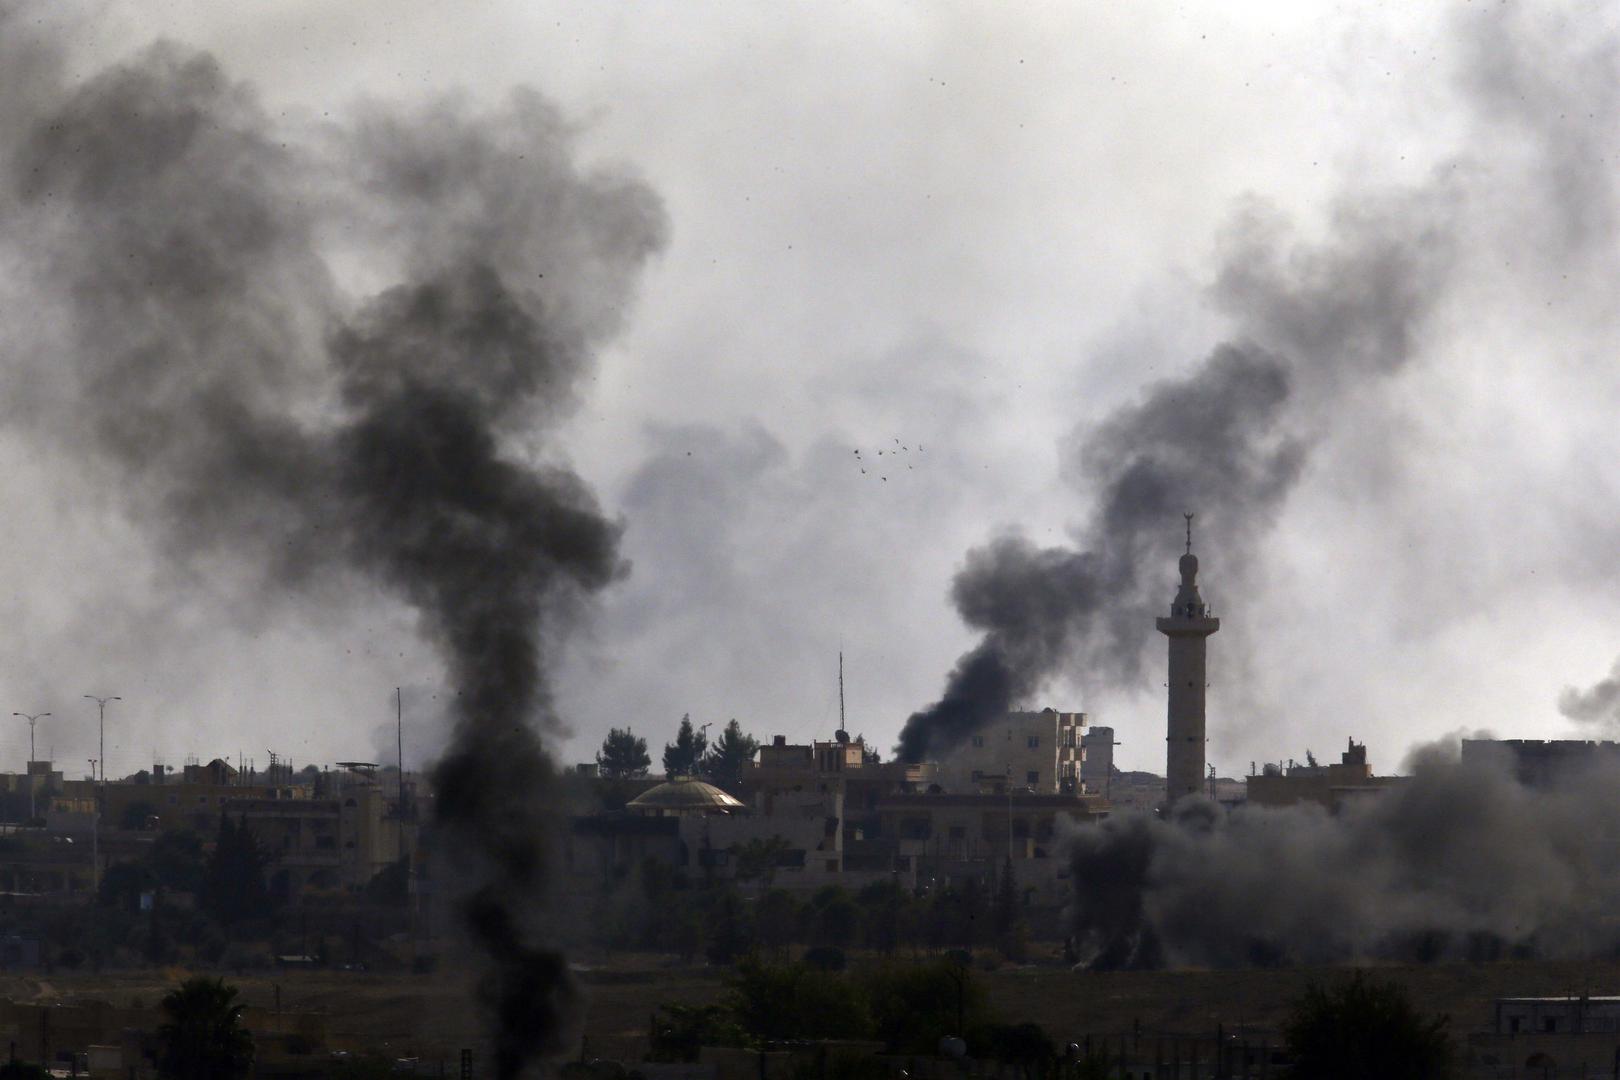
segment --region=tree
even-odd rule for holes
[[[222,924],[227,926],[269,914],[274,900],[266,884],[264,872],[272,858],[260,845],[243,817],[234,825],[226,815],[222,815],[214,850],[207,860],[203,883],[203,906]]]
[[[162,1000],[161,1005],[168,1018],[158,1031],[161,1047],[158,1070],[165,1080],[230,1080],[247,1076],[253,1062],[254,1050],[251,1035],[241,1026],[240,1015],[244,1006],[236,1000],[237,990],[220,980],[199,976],[186,981]]]
[[[141,894],[152,889],[156,883],[155,877],[145,865],[131,862],[115,864],[107,869],[101,879],[97,900],[99,906],[110,907],[133,913],[139,910]]]
[[[892,953],[902,944],[914,937],[917,917],[915,901],[911,894],[896,881],[882,880],[872,882],[862,888],[855,897],[860,910],[865,943],[868,947],[886,953]]]
[[[207,865],[201,840],[193,831],[162,831],[153,843],[151,851],[146,860],[159,884],[171,890],[195,893],[201,893]]]
[[[1300,1080],[1357,1080],[1371,1076],[1385,1080],[1442,1080],[1455,1075],[1453,1047],[1447,1028],[1448,1017],[1427,1017],[1420,1013],[1400,984],[1372,982],[1358,971],[1350,980],[1331,987],[1312,982],[1294,1004],[1284,1028],[1287,1045],[1295,1061],[1293,1076]]]
[[[682,718],[675,743],[665,745],[662,761],[665,772],[669,779],[685,776],[695,776],[701,773],[707,747],[706,735],[700,730],[695,730],[688,713]]]
[[[967,966],[948,959],[921,963],[889,964],[869,970],[864,979],[873,1014],[875,1034],[897,1053],[933,1053],[943,1035],[965,1036],[988,1025],[992,1016],[983,987]]]
[[[760,878],[768,888],[771,884],[782,855],[791,850],[791,846],[786,839],[778,835],[767,837],[755,837],[742,844],[734,844],[728,849],[735,862],[735,877],[740,882],[748,882]]]
[[[148,829],[150,819],[156,816],[157,812],[153,804],[147,801],[141,800],[126,805],[120,817],[119,828],[128,831],[143,831]]]
[[[646,776],[651,763],[645,739],[634,736],[630,729],[612,728],[596,756],[599,773],[604,779],[621,780]]]
[[[998,884],[992,912],[992,916],[995,932],[1002,937],[1010,935],[1016,926],[1019,914],[1018,891],[1010,854],[1006,859]]]
[[[727,886],[717,890],[707,922],[711,929],[706,954],[710,962],[717,965],[730,964],[738,957],[751,951],[755,943],[755,933],[741,900],[734,888]]]
[[[783,1040],[825,1038],[860,1039],[872,1031],[872,1016],[865,991],[857,982],[840,973],[817,971],[800,964],[768,965],[747,957],[737,964],[726,1003],[743,1029],[756,1040]]]
[[[762,945],[772,950],[779,956],[786,953],[788,945],[795,939],[800,918],[800,905],[792,893],[780,888],[769,888],[758,900],[755,907],[755,918],[758,937]]]
[[[407,905],[409,898],[410,868],[410,856],[406,854],[379,870],[365,886],[365,896],[368,902],[381,906],[402,908]]]
[[[651,1030],[649,1059],[655,1062],[697,1062],[702,1046],[742,1047],[748,1045],[748,1036],[722,1005],[691,1005],[679,1003],[660,1005],[660,1014],[654,1017]]]
[[[743,772],[752,761],[758,748],[757,740],[742,731],[737,720],[732,718],[708,753],[704,768],[712,783],[734,795],[739,794]]]

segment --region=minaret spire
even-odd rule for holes
[[[1219,630],[1219,620],[1211,616],[1197,589],[1198,557],[1192,554],[1192,522],[1194,514],[1188,511],[1184,516],[1186,532],[1186,552],[1179,558],[1180,584],[1168,617],[1157,618],[1156,628],[1168,637],[1167,766],[1167,803],[1172,804],[1183,796],[1200,794],[1204,791],[1206,762],[1205,673],[1206,638]]]

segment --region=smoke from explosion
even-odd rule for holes
[[[1413,777],[1334,816],[1314,804],[1280,808],[1241,808],[1229,815],[1206,800],[1182,800],[1169,820],[1132,813],[1070,831],[1066,839],[1075,885],[1072,927],[1081,962],[1097,968],[1339,963],[1368,958],[1423,960],[1525,955],[1565,958],[1592,955],[1620,946],[1620,923],[1611,916],[1620,895],[1620,794],[1609,762],[1565,774],[1554,789],[1529,789],[1514,778],[1505,761],[1458,757],[1437,747],[1419,753]]]
[[[565,1044],[573,1002],[572,980],[542,926],[552,770],[536,730],[557,728],[544,670],[549,647],[589,595],[620,575],[618,531],[577,476],[542,457],[595,345],[616,328],[640,265],[661,246],[666,226],[658,199],[634,178],[575,166],[568,124],[539,96],[522,91],[492,111],[451,100],[408,111],[370,103],[345,123],[275,121],[210,58],[164,43],[76,84],[63,79],[52,44],[10,6],[0,6],[0,57],[10,74],[0,92],[0,174],[5,182],[0,253],[25,284],[30,318],[5,317],[15,425],[83,464],[132,518],[158,533],[180,563],[239,583],[252,597],[336,606],[381,586],[415,607],[422,632],[440,649],[455,695],[456,733],[436,775],[442,846],[462,863],[464,923],[482,950],[499,1076],[511,1077]]]
[[[1567,686],[1559,696],[1558,707],[1563,715],[1581,723],[1600,727],[1611,736],[1620,725],[1620,661],[1617,661],[1608,676],[1583,690]]]
[[[1398,370],[1407,362],[1447,275],[1452,247],[1449,221],[1456,198],[1442,179],[1430,191],[1371,199],[1341,208],[1325,245],[1284,248],[1275,223],[1256,213],[1241,219],[1234,231],[1215,295],[1240,323],[1237,337],[1218,346],[1188,376],[1159,384],[1080,439],[1075,475],[1082,488],[1095,494],[1090,518],[1076,530],[1077,547],[1039,548],[1022,537],[1002,537],[970,553],[952,585],[952,598],[961,617],[985,636],[952,670],[940,701],[907,719],[896,753],[908,761],[948,752],[986,720],[1006,712],[1067,666],[1122,685],[1140,677],[1145,613],[1167,605],[1170,591],[1162,574],[1142,571],[1171,565],[1182,511],[1197,510],[1200,536],[1221,553],[1222,581],[1235,588],[1253,572],[1249,560],[1299,478],[1336,389]]]
[[[1232,321],[1231,335],[1183,376],[1162,382],[1076,438],[1069,476],[1088,501],[1088,514],[1072,530],[1073,546],[1040,547],[1019,536],[1005,536],[967,554],[950,594],[963,621],[984,636],[954,667],[937,702],[907,719],[896,752],[907,761],[945,754],[980,724],[1019,706],[1061,672],[1082,673],[1099,686],[1140,684],[1149,616],[1169,604],[1181,512],[1197,511],[1200,548],[1219,553],[1221,583],[1235,593],[1254,580],[1263,542],[1325,437],[1410,365],[1461,279],[1501,272],[1509,289],[1570,292],[1575,264],[1605,274],[1617,215],[1607,128],[1615,110],[1614,28],[1516,8],[1456,17],[1465,66],[1455,83],[1470,110],[1469,145],[1412,187],[1376,189],[1359,178],[1335,199],[1321,239],[1299,239],[1289,225],[1257,205],[1240,211],[1220,247],[1210,298]],[[1227,637],[1226,664],[1244,663]]]

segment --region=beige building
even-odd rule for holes
[[[1287,767],[1267,764],[1262,772],[1247,779],[1245,800],[1252,806],[1277,807],[1314,802],[1335,813],[1352,800],[1374,796],[1407,778],[1374,776],[1367,761],[1365,744],[1356,744],[1352,737],[1339,763],[1325,765],[1288,763]]]
[[[1013,712],[984,726],[939,761],[939,782],[944,791],[961,794],[1004,791],[1008,787],[1044,795],[1079,794],[1084,790],[1081,775],[1084,758],[1082,736],[1087,714],[1046,708],[1035,712]]]

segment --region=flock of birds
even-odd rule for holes
[[[853,450],[861,475],[876,475],[880,481],[887,482],[889,478],[885,473],[879,473],[875,470],[887,467],[892,463],[892,467],[897,470],[900,463],[900,455],[912,453],[912,449],[897,438],[893,438],[894,447],[876,450],[876,458],[890,457],[890,462],[875,461],[872,456],[863,456],[862,450],[858,448]],[[919,443],[915,449],[918,454],[923,453],[923,446]],[[915,468],[909,461],[904,466],[909,470]],[[872,465],[873,472],[869,473],[867,465]]]

